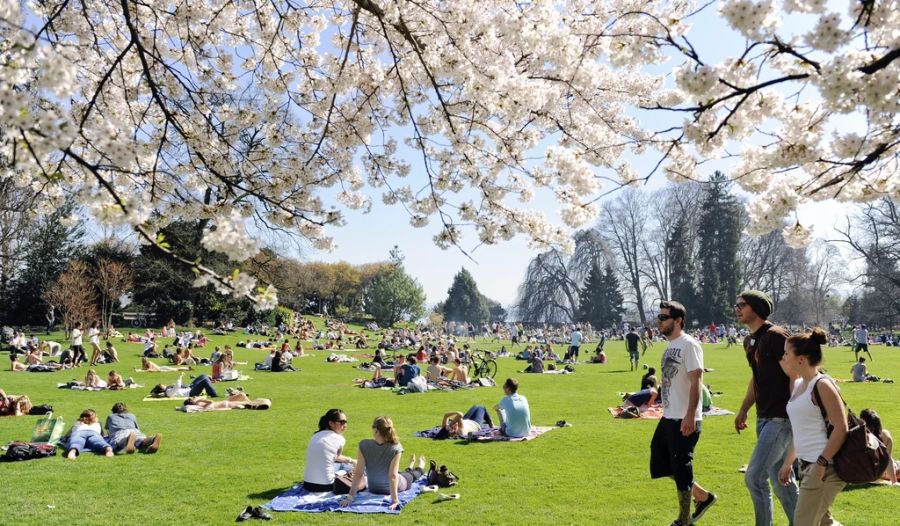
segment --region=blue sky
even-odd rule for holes
[[[522,236],[496,246],[481,246],[470,252],[471,259],[457,249],[441,250],[432,243],[432,236],[438,231],[433,223],[420,230],[409,225],[408,216],[402,208],[383,205],[377,195],[373,195],[373,210],[367,214],[355,211],[347,211],[347,225],[330,231],[338,247],[330,253],[306,251],[290,254],[303,260],[346,261],[355,264],[387,259],[390,248],[397,244],[405,255],[407,271],[424,286],[429,305],[444,299],[453,277],[463,267],[467,268],[474,276],[482,293],[506,305],[513,303],[529,262],[538,253],[528,247],[527,240]],[[718,18],[714,5],[693,19],[690,37],[706,62],[717,62],[743,46],[743,41]],[[829,237],[836,220],[841,222],[849,209],[849,205],[828,202],[807,204],[797,212],[802,224],[814,226],[817,237]],[[538,195],[531,205],[551,218],[557,218],[554,202],[546,196]],[[804,32],[810,18],[794,17],[788,22],[798,29],[790,32]],[[654,177],[646,187],[648,191],[658,189],[667,182],[660,174]],[[463,246],[469,251],[477,241],[474,232],[466,232],[468,243]],[[833,8],[844,12],[848,3],[832,1]],[[646,167],[652,162],[649,158],[635,162]],[[676,62],[669,62],[663,71],[669,71]],[[710,174],[715,167],[709,166]]]

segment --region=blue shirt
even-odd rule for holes
[[[420,375],[420,368],[416,365],[405,364],[401,366],[401,375],[398,381],[398,386],[407,386],[410,380]]]
[[[505,397],[498,403],[500,411],[503,416],[503,423],[502,430],[503,434],[509,437],[516,438],[524,437],[529,435],[531,430],[530,414],[530,410],[527,399],[523,396],[516,393]]]

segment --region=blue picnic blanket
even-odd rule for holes
[[[347,496],[343,495],[336,495],[331,492],[310,492],[303,487],[302,483],[296,485],[261,507],[273,511],[289,511],[315,513],[331,511],[358,513],[374,513],[399,514],[403,507],[420,494],[422,489],[427,484],[424,478],[413,483],[411,487],[398,495],[400,504],[396,510],[389,510],[390,496],[375,494],[365,491],[359,492],[351,505],[345,508],[340,507],[340,502]]]

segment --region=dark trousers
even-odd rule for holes
[[[678,491],[687,491],[692,488],[694,481],[693,468],[692,464],[694,449],[699,438],[701,430],[701,422],[697,420],[695,432],[686,437],[682,435],[680,428],[683,420],[677,419],[661,418],[651,441],[650,473],[652,478],[670,477],[674,478]]]
[[[204,390],[209,397],[218,397],[217,393],[209,377],[204,374],[202,374],[194,379],[191,384],[190,392],[190,396],[193,397],[200,395]]]

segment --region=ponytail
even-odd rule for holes
[[[395,430],[391,419],[386,416],[380,416],[375,419],[373,426],[378,432],[381,437],[387,442],[393,444],[399,444],[399,439]]]

